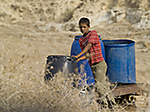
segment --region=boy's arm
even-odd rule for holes
[[[77,63],[78,62],[81,60],[87,59],[86,58],[86,56],[84,54],[83,56],[77,59]]]
[[[92,45],[92,43],[89,43],[77,56],[74,57],[78,58],[82,55],[88,52],[89,48],[90,49]],[[85,58],[86,60],[86,55]]]

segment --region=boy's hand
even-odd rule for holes
[[[72,55],[72,57],[75,57],[77,59],[79,57]]]
[[[78,56],[71,55],[73,56],[71,57],[75,57],[77,60],[75,61],[79,62],[80,61],[78,57]]]
[[[80,58],[77,58],[77,62],[81,61],[80,60]]]

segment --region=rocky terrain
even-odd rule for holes
[[[55,110],[54,102],[48,103],[48,101],[52,101],[52,92],[49,97],[47,94],[51,91],[44,82],[44,73],[46,61],[45,61],[47,56],[53,54],[57,54],[70,55],[70,51],[71,45],[75,35],[81,34],[78,28],[78,20],[82,17],[89,17],[91,21],[91,29],[95,29],[101,37],[103,39],[110,39],[125,38],[134,40],[136,42],[135,46],[136,56],[136,77],[137,83],[150,83],[150,68],[149,70],[150,62],[150,0],[81,0],[1,0],[0,3],[0,100],[0,109],[3,112],[16,112],[21,110],[24,112],[28,106],[28,111],[48,111],[51,106]],[[40,108],[36,108],[42,105],[44,105]],[[65,96],[61,95],[65,100]],[[83,109],[78,109],[79,112]],[[59,99],[57,96],[55,99]],[[70,94],[66,92],[65,94]],[[55,94],[55,90],[53,94]],[[31,107],[32,105],[34,109]]]

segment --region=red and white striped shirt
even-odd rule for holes
[[[101,48],[100,40],[96,31],[94,30],[90,31],[84,38],[83,36],[79,39],[79,43],[82,51],[87,45],[87,44],[92,43],[92,47],[90,48],[88,52],[89,52],[91,57],[89,61],[90,66],[95,63],[97,63],[103,61],[104,59],[102,55]]]

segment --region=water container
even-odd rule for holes
[[[78,69],[78,71],[82,78],[81,79],[79,83],[81,84],[79,85],[83,85],[87,84],[90,85],[94,85],[95,80],[94,80],[92,71],[90,66],[88,62],[88,60],[82,60],[77,63]],[[79,44],[79,40],[82,36],[83,35],[79,35],[75,36],[75,37],[71,47],[71,55],[76,55],[80,53],[81,51],[80,45]],[[104,46],[101,40],[101,38],[100,41],[102,47],[101,48],[102,50],[102,54],[104,57],[105,60],[105,55]],[[100,38],[100,35],[99,37]]]
[[[95,80],[94,79],[91,68],[88,62],[88,60],[82,60],[77,63],[78,68],[78,72],[80,76],[80,78],[81,78],[79,82],[79,86],[83,86],[87,84],[88,85],[94,85]],[[71,56],[74,55],[75,56],[81,52],[81,49],[79,44],[79,40],[82,36],[83,35],[79,35],[75,36],[75,38],[72,44],[71,49]]]
[[[52,78],[53,78],[55,74],[59,72],[59,71],[62,72],[63,75],[61,76],[67,77],[71,74],[78,74],[77,62],[76,62],[75,58],[69,56],[61,55],[49,55],[47,58],[46,64],[45,75],[44,77],[45,81],[46,82],[47,82]]]
[[[102,42],[104,43],[105,51],[105,55],[107,66],[108,66],[106,75],[107,75],[111,83],[119,82],[124,83],[136,83],[136,78],[135,61],[135,42],[132,40],[124,39],[120,39],[118,40],[103,40]]]
[[[99,36],[101,47],[101,51],[104,59],[105,61],[105,50],[104,45],[101,39],[100,34]]]

